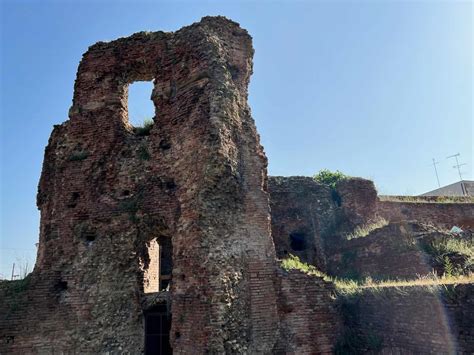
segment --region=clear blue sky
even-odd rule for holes
[[[92,43],[110,40],[144,30],[160,30],[173,31],[197,21],[204,15],[224,15],[240,23],[253,36],[255,49],[254,68],[249,98],[253,113],[269,162],[269,174],[274,175],[311,175],[323,168],[338,169],[348,174],[373,179],[382,194],[419,194],[437,187],[430,161],[434,157],[440,161],[438,168],[442,185],[456,182],[457,174],[446,156],[460,152],[466,179],[472,179],[473,121],[472,2],[428,1],[305,1],[213,2],[65,1],[16,1],[1,0],[1,149],[0,274],[8,275],[12,262],[19,258],[33,260],[35,256],[34,244],[38,238],[39,214],[34,203],[45,146],[53,125],[65,121],[71,103],[76,70],[82,55]],[[132,106],[136,116],[145,116],[146,97]],[[132,92],[139,97],[140,89]]]

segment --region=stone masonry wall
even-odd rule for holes
[[[78,70],[73,101],[67,122],[54,127],[45,154],[37,201],[41,214],[40,238],[37,263],[26,288],[8,302],[0,302],[0,353],[139,353],[143,352],[144,271],[150,264],[147,245],[153,239],[171,238],[173,270],[170,294],[172,318],[171,343],[176,353],[260,352],[273,347],[277,337],[278,324],[274,246],[270,234],[270,220],[268,196],[266,192],[266,161],[247,102],[247,89],[252,69],[253,50],[250,35],[235,23],[221,17],[208,17],[175,33],[143,32],[107,43],[98,42],[85,53]],[[156,109],[153,126],[148,134],[139,133],[128,123],[127,96],[128,83],[153,79],[152,99]],[[260,298],[259,288],[269,289],[264,300]],[[250,272],[250,265],[258,265],[259,273]]]
[[[343,317],[345,330],[336,347],[340,353],[351,353],[410,354],[472,354],[474,350],[474,284],[461,284],[448,286],[439,289],[432,287],[407,287],[399,288],[389,287],[378,290],[368,289],[358,294],[347,296],[339,296],[339,309]]]

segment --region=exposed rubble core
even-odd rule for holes
[[[199,22],[173,33],[143,32],[107,43],[99,42],[88,49],[79,65],[69,120],[54,127],[46,150],[37,198],[41,216],[39,250],[34,272],[23,280],[0,283],[0,354],[87,354],[205,354],[239,353],[248,354],[328,354],[350,345],[340,340],[349,323],[336,307],[353,303],[368,311],[357,315],[354,329],[368,339],[365,319],[377,325],[377,336],[386,340],[384,350],[402,351],[407,332],[415,332],[431,320],[427,316],[413,326],[406,318],[416,303],[411,299],[398,300],[390,309],[401,314],[400,327],[394,326],[395,339],[384,333],[391,320],[376,313],[387,305],[372,296],[335,302],[335,283],[320,274],[281,268],[280,261],[291,254],[331,276],[342,276],[352,271],[364,276],[404,276],[429,271],[418,249],[412,247],[413,236],[422,232],[426,241],[450,236],[424,224],[474,226],[474,203],[443,205],[379,201],[373,182],[359,178],[345,179],[331,188],[306,177],[267,177],[267,163],[247,101],[253,51],[250,35],[236,23],[222,17],[205,17]],[[152,99],[155,109],[152,126],[134,127],[128,122],[128,85],[136,81],[153,81]],[[473,319],[471,285],[458,298],[446,301],[455,317],[455,332],[444,329],[439,337],[459,337],[459,350],[474,352],[474,337],[466,320]],[[349,240],[344,237],[379,218],[387,219],[384,226],[367,232],[363,239]],[[424,348],[417,337],[407,348],[411,351],[450,350],[432,339]],[[373,351],[365,342],[358,350]],[[430,265],[444,272],[443,265]],[[462,238],[473,238],[469,231]]]

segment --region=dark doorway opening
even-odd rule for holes
[[[154,307],[152,309],[145,311],[145,355],[167,355],[172,354],[172,351],[169,340],[171,323],[171,315],[168,311],[168,308],[166,304],[162,304]]]

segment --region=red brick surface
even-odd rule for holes
[[[377,214],[391,221],[416,221],[431,224],[450,229],[455,225],[467,229],[474,229],[474,203],[454,203],[402,202],[380,201],[377,204]]]
[[[397,288],[391,287],[376,291],[368,289],[358,294],[339,300],[344,320],[344,326],[349,329],[352,335],[358,335],[359,340],[355,342],[353,337],[344,339],[357,349],[356,353],[405,354],[474,354],[474,284],[450,285],[438,288],[434,287],[409,287]]]
[[[266,161],[247,102],[247,88],[252,70],[253,49],[250,36],[235,23],[220,17],[208,18],[174,33],[144,32],[107,43],[96,43],[85,53],[78,70],[73,101],[68,121],[54,128],[46,149],[38,196],[38,206],[41,212],[41,227],[38,258],[28,289],[19,293],[3,290],[4,301],[0,306],[0,353],[72,352],[79,353],[141,353],[143,349],[144,264],[150,267],[147,243],[155,238],[171,238],[173,254],[173,279],[170,292],[172,318],[171,341],[175,351],[184,353],[261,352],[274,346],[278,328],[275,252],[271,238],[268,196],[266,192]],[[152,99],[157,109],[150,135],[137,135],[129,123],[127,115],[127,85],[138,80],[154,80]]]

